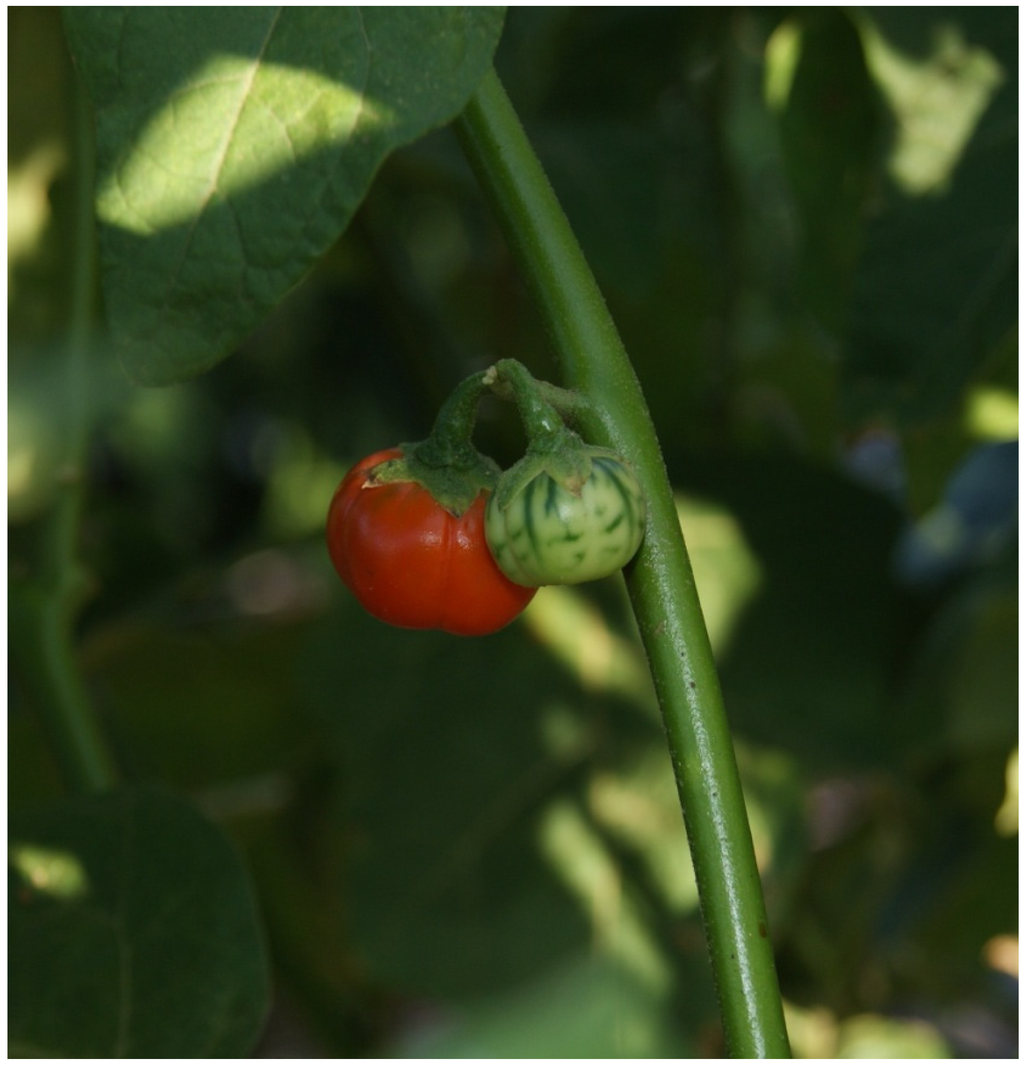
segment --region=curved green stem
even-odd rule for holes
[[[525,430],[529,439],[544,438],[565,432],[565,426],[558,412],[539,388],[540,384],[521,363],[515,360],[505,358],[492,367],[495,384],[502,383],[507,387],[497,392],[507,392],[518,406]]]
[[[75,179],[70,322],[63,356],[62,451],[55,500],[44,524],[31,573],[12,583],[10,594],[11,645],[13,657],[46,730],[58,763],[71,788],[77,791],[99,791],[116,783],[115,765],[95,719],[75,657],[73,634],[75,617],[88,585],[76,555],[84,488],[85,459],[92,416],[90,351],[95,301],[95,259],[93,197],[94,164],[91,123],[87,100],[72,70],[72,103]]]
[[[588,399],[578,392],[556,386],[549,382],[533,378],[527,370],[530,391],[538,398],[544,401],[560,418],[574,420],[588,405]],[[517,366],[523,366],[513,359],[503,359],[494,364],[488,372],[491,391],[500,398],[516,402],[519,391],[516,384]]]
[[[577,414],[586,436],[623,454],[634,465],[648,498],[649,518],[644,544],[625,576],[659,698],[690,843],[728,1047],[733,1056],[783,1057],[789,1050],[761,890],[747,817],[717,674],[659,445],[639,384],[588,265],[496,74],[491,70],[455,126],[462,146],[495,210],[552,337],[567,385],[585,395],[590,403]]]
[[[480,398],[487,385],[487,371],[481,371],[466,378],[452,391],[438,412],[430,436],[417,447],[419,459],[432,466],[474,466],[479,458],[472,441]]]
[[[481,371],[464,379],[452,392],[439,411],[429,437],[422,441],[405,443],[400,446],[401,456],[386,460],[372,469],[367,478],[367,485],[412,481],[424,487],[438,503],[456,517],[465,513],[482,491],[493,492],[501,470],[494,461],[480,453],[472,443],[479,399],[489,383],[490,371]]]

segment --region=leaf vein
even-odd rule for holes
[[[180,277],[199,224],[218,188],[218,182],[227,154],[248,100],[251,89],[281,16],[282,8],[278,6],[275,10],[259,50],[252,63],[248,77],[243,80],[237,109],[229,124],[213,167],[210,182],[197,211],[192,218],[179,254],[170,275],[168,284],[165,289],[163,302],[156,320],[160,321],[163,313],[169,305],[170,297]],[[237,217],[232,209],[236,228],[239,229]],[[226,197],[225,201],[230,208],[230,198]]]

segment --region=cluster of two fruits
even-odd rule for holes
[[[330,556],[343,582],[371,614],[395,626],[439,630],[467,636],[489,634],[507,625],[526,607],[539,586],[585,582],[612,574],[631,560],[643,537],[646,509],[640,485],[625,458],[585,443],[563,423],[551,399],[563,391],[533,379],[519,363],[506,361],[461,383],[443,407],[428,440],[372,454],[351,468],[336,490],[328,512],[327,540]],[[486,387],[516,400],[529,437],[526,456],[504,473],[470,444],[477,403]]]

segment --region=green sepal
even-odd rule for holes
[[[608,449],[586,444],[575,432],[563,428],[552,433],[533,438],[526,455],[500,477],[495,492],[495,505],[505,511],[519,494],[540,474],[546,474],[575,497],[580,496],[582,487],[591,475],[593,459],[602,456],[621,460],[620,456]]]
[[[479,399],[487,383],[487,371],[471,374],[457,385],[440,409],[429,437],[421,442],[400,445],[401,456],[378,465],[371,471],[366,483],[371,486],[399,482],[413,482],[425,488],[437,502],[457,519],[467,511],[482,491],[493,492],[501,472],[499,466],[476,449],[471,440]]]
[[[497,463],[471,446],[458,450],[457,454],[443,454],[437,449],[433,437],[423,441],[398,446],[403,455],[374,466],[365,483],[370,486],[401,482],[413,482],[425,488],[437,502],[456,518],[464,514],[483,491],[493,492],[502,471]]]

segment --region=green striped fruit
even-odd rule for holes
[[[575,492],[541,470],[508,500],[499,491],[488,500],[485,519],[485,534],[489,548],[502,572],[513,582],[526,586],[579,583],[608,576],[626,564],[635,554],[642,540],[647,510],[638,481],[625,461],[611,453],[592,449],[590,473]]]

